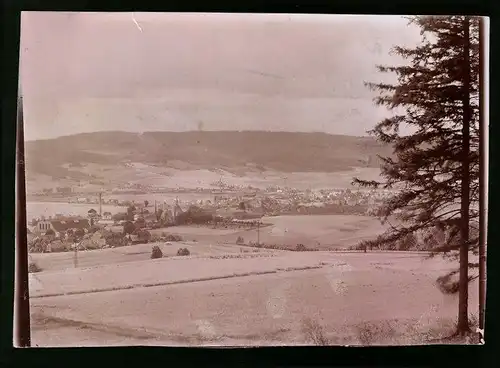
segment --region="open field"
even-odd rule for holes
[[[384,231],[385,228],[377,218],[367,216],[345,215],[294,215],[288,216],[263,217],[263,222],[272,224],[273,226],[263,228],[260,232],[261,241],[265,243],[272,243],[283,244],[293,246],[300,243],[305,245],[321,249],[329,249],[339,247],[347,247],[357,244],[359,241],[373,238]],[[256,237],[256,230],[252,230],[253,234],[248,236]]]
[[[265,252],[251,252],[238,254],[234,252],[223,252],[219,250],[205,255],[174,257],[174,251],[171,258],[166,257],[147,261],[147,272],[144,271],[145,261],[114,263],[115,264],[72,268],[67,267],[59,270],[41,272],[32,277],[33,282],[31,296],[38,297],[57,294],[78,293],[115,289],[122,289],[147,285],[166,284],[223,277],[230,277],[235,275],[274,272],[281,269],[319,267],[318,257],[304,257],[297,254],[292,254]]]
[[[320,324],[332,344],[400,343],[424,342],[426,333],[436,336],[450,332],[457,310],[456,296],[443,295],[434,285],[435,279],[453,266],[441,259],[423,260],[422,255],[395,253],[349,253],[307,252],[301,253],[273,252],[274,256],[254,259],[203,259],[199,257],[173,258],[123,263],[118,265],[97,266],[93,269],[78,269],[37,273],[39,296],[56,288],[83,292],[90,287],[129,287],[122,290],[38,298],[36,291],[32,290],[33,345],[44,346],[97,345],[152,345],[278,345],[309,344],[302,324],[308,317]],[[470,291],[471,312],[475,311],[477,287],[473,284]],[[139,286],[153,280],[164,285],[145,287]]]
[[[241,229],[235,228],[231,229],[219,228],[214,229],[209,226],[178,226],[161,229],[157,229],[150,231],[154,234],[168,233],[181,235],[185,240],[208,241],[215,243],[235,243],[238,236],[244,237],[245,242],[256,242],[260,231],[260,242],[266,244],[277,244],[290,247],[294,247],[299,244],[324,250],[339,248],[345,248],[356,244],[362,240],[374,238],[386,229],[375,217],[351,215],[285,215],[281,216],[263,217],[261,222],[271,225],[255,229]]]
[[[151,250],[154,245],[158,245],[162,251],[164,257],[171,257],[176,256],[177,251],[180,247],[189,249],[191,258],[201,256],[216,256],[224,254],[239,254],[242,250],[257,253],[255,249],[250,247],[224,244],[214,244],[208,243],[202,244],[186,241],[181,242],[154,243],[144,244],[140,244],[115,248],[111,248],[98,250],[78,251],[78,268],[84,268],[117,264],[127,262],[145,261],[150,259]],[[30,254],[30,258],[34,261],[45,271],[54,271],[68,269],[74,267],[74,252],[63,252],[59,253],[34,253]],[[259,249],[259,253],[270,252],[272,250]]]

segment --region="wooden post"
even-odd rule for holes
[[[15,282],[16,286],[15,299],[15,322],[16,332],[19,347],[31,347],[30,319],[29,284],[28,254],[27,239],[26,204],[26,187],[25,176],[24,153],[24,130],[23,107],[23,99],[20,84],[17,110],[16,165],[16,238],[15,250],[16,254]]]

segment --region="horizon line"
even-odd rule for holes
[[[363,138],[372,138],[368,133],[364,135],[354,135],[338,133],[331,133],[320,131],[311,131],[265,130],[201,130],[193,129],[191,130],[176,131],[162,130],[155,130],[139,132],[135,131],[119,130],[103,130],[88,132],[83,132],[58,136],[50,138],[30,139],[25,139],[25,142],[29,142],[46,141],[77,136],[80,135],[87,135],[105,133],[122,133],[138,135],[139,136],[144,134],[157,133],[171,133],[175,134],[192,133],[267,133],[284,133],[307,134],[322,134],[336,136],[341,136]]]

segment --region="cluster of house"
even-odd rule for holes
[[[36,236],[40,236],[52,231],[54,236],[58,238],[63,237],[70,230],[74,231],[81,230],[87,233],[91,226],[90,219],[79,217],[71,217],[55,216],[57,217],[46,219],[42,218],[42,219],[33,221],[32,225],[28,227],[28,242]]]
[[[315,191],[311,190],[301,191],[295,189],[275,187],[270,191],[266,191],[266,193],[256,193],[237,196],[215,196],[213,206],[220,209],[238,206],[238,203],[244,202],[246,209],[260,210],[267,214],[275,214],[295,212],[300,213],[310,213],[311,209],[342,207],[360,208],[358,212],[368,213],[377,207],[379,203],[385,200],[393,192],[383,191],[368,191],[358,190],[354,191],[342,189],[329,189]]]
[[[213,200],[198,201],[190,204],[208,210],[218,213],[232,213],[235,209],[244,210],[263,215],[277,215],[281,213],[310,213],[314,209],[331,209],[332,211],[336,208],[351,208],[359,213],[368,214],[393,193],[388,191],[376,191],[336,189],[312,190],[301,191],[289,188],[272,187],[264,192],[260,191],[241,191],[238,193],[229,193],[225,192],[213,193]]]
[[[98,204],[99,200],[90,196],[82,196],[78,197],[73,197],[68,199],[68,203],[90,204]],[[117,199],[110,199],[106,200],[102,199],[102,204],[106,204],[110,205],[121,206],[125,204]]]
[[[77,216],[66,216],[57,214],[53,217],[33,219],[28,227],[28,233],[37,236],[43,235],[49,232],[58,238],[71,231],[82,230],[86,232],[95,224],[100,228],[104,228],[119,225],[124,225],[127,219],[117,219],[111,212],[106,211],[101,214],[94,209],[90,209],[87,213],[87,217]],[[149,211],[143,206],[137,205],[137,207],[132,213],[133,217],[129,219],[134,222],[143,224],[143,227],[147,227],[159,222],[157,211],[161,210],[162,219],[167,221],[184,211],[178,203],[173,206],[169,206],[166,202],[156,206],[154,211]]]
[[[76,216],[63,216],[59,215],[49,218],[35,219],[27,229],[27,235],[28,247],[38,243],[40,239],[44,240],[44,249],[33,250],[47,252],[63,250],[69,250],[76,241],[85,248],[101,248],[107,246],[106,233],[123,234],[124,226],[116,226],[117,222],[113,220],[111,212],[105,212],[100,216],[96,215],[96,210],[90,210],[87,218]],[[139,243],[143,240],[143,232],[128,234],[127,241]],[[136,220],[140,218],[135,216]],[[123,238],[123,235],[118,236]]]

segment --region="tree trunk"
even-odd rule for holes
[[[487,149],[486,145],[488,141],[487,130],[487,124],[485,116],[485,102],[484,98],[485,92],[484,76],[487,66],[485,62],[485,44],[484,19],[481,16],[479,30],[479,59],[480,63],[479,78],[479,100],[480,126],[479,130],[480,146],[480,158],[479,165],[480,172],[479,185],[479,194],[480,198],[479,203],[480,212],[479,259],[479,328],[484,331],[485,317],[486,289],[486,258],[487,224],[487,164]]]
[[[461,234],[459,286],[459,305],[457,331],[458,335],[464,335],[470,331],[468,319],[468,267],[469,235],[469,226],[470,176],[469,171],[470,167],[469,162],[470,140],[470,119],[471,115],[470,110],[470,68],[469,57],[470,47],[469,24],[469,18],[465,16],[464,25],[463,86],[463,98],[462,102],[463,106],[462,149],[463,160],[462,165],[461,196]]]

